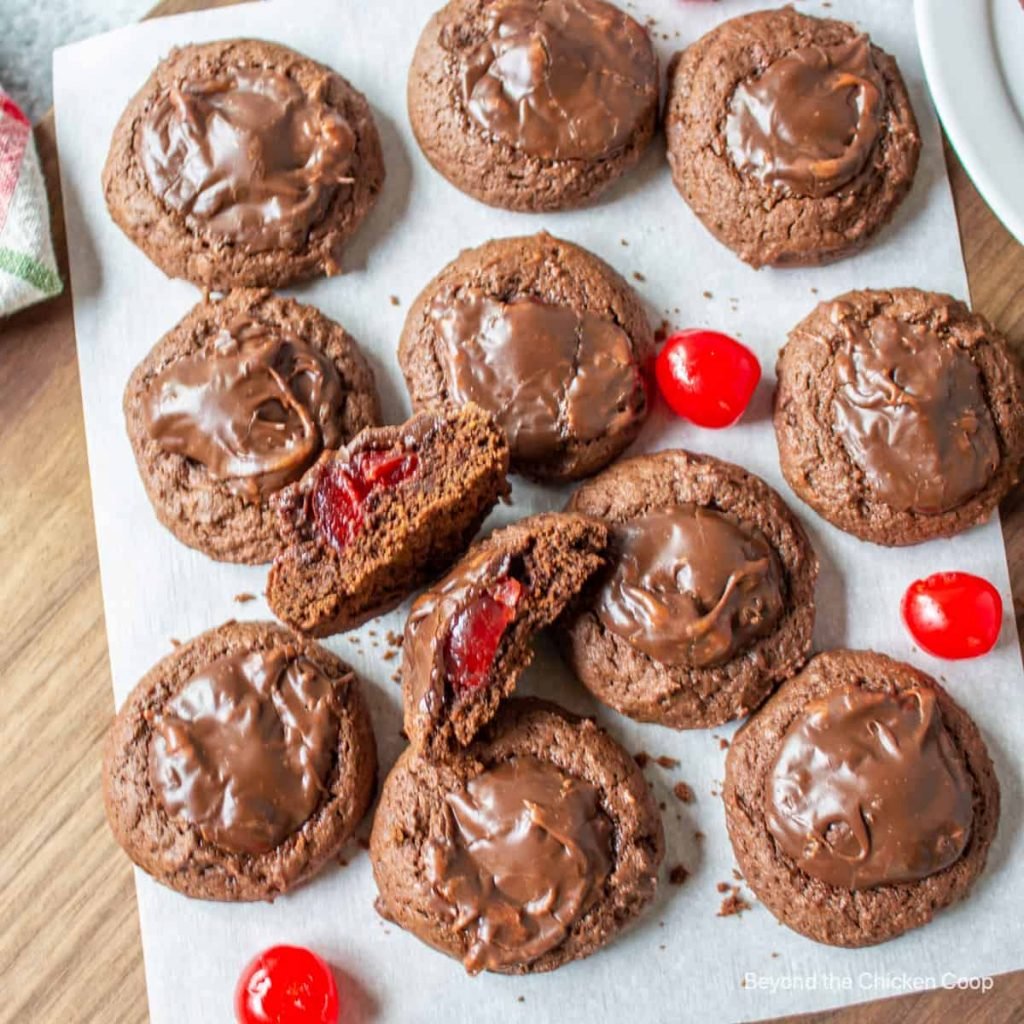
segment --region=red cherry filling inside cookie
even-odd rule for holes
[[[445,645],[445,666],[448,679],[456,697],[475,692],[484,686],[496,658],[499,645],[509,626],[514,621],[516,608],[524,592],[523,585],[514,578],[504,577],[487,589],[457,613]]]
[[[312,506],[314,519],[320,531],[338,551],[343,550],[363,526],[363,514],[367,499],[374,493],[391,488],[408,479],[417,471],[419,461],[416,452],[370,450],[358,453],[350,462],[328,464],[317,480],[312,493]]]

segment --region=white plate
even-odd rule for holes
[[[1024,12],[1020,0],[915,0],[916,22],[921,55],[932,97],[951,144],[978,190],[1002,222],[1020,242],[1024,243]]]

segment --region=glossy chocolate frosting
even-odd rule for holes
[[[351,184],[357,137],[344,117],[315,94],[308,94],[294,79],[270,68],[231,68],[215,80],[186,79],[159,95],[142,120],[138,144],[142,165],[152,190],[197,233],[253,251],[301,248],[311,228],[322,218],[339,188]]]
[[[999,444],[978,371],[967,351],[944,341],[925,327],[880,315],[866,328],[844,316],[844,305],[837,302],[833,317],[841,323],[845,338],[834,358],[838,385],[833,404],[834,425],[854,463],[863,471],[867,485],[888,505],[899,510],[935,515],[958,507],[985,487],[1000,463]]]
[[[595,608],[602,625],[660,663],[691,668],[704,668],[727,662],[758,638],[771,632],[784,611],[782,571],[775,553],[759,533],[750,532],[714,510],[687,504],[654,511],[613,528],[616,557],[613,571],[600,588]]]
[[[233,320],[215,340],[212,352],[178,359],[152,379],[142,410],[148,434],[165,450],[200,462],[214,480],[226,482],[235,493],[255,499],[276,491],[302,475],[324,447],[336,448],[341,440],[339,421],[345,399],[337,370],[326,356],[301,340],[287,336],[242,314]]]
[[[469,933],[470,943],[463,962],[470,973],[530,962],[562,943],[573,925],[599,897],[613,866],[612,823],[600,807],[598,791],[591,784],[573,778],[551,763],[529,756],[515,756],[473,778],[464,789],[446,796],[453,821],[444,838],[431,840],[423,854],[434,909],[450,919],[455,930]]]
[[[555,458],[570,440],[585,443],[625,428],[631,422],[639,371],[628,335],[616,324],[588,312],[578,314],[570,308],[523,297],[503,302],[474,287],[439,293],[429,308],[437,333],[436,352],[446,379],[449,397],[461,405],[471,400],[493,414],[508,435],[513,458],[538,463]]]
[[[170,816],[197,828],[207,842],[232,852],[257,856],[276,847],[310,818],[324,796],[337,745],[338,721],[332,709],[333,685],[312,662],[286,647],[226,655],[204,668],[166,705],[154,721],[149,754],[150,780],[157,798]]]
[[[497,0],[487,7],[489,21],[485,40],[463,58],[460,69],[462,99],[471,118],[489,133],[529,155],[548,160],[604,158],[627,144],[657,95],[657,65],[650,42],[640,26],[619,9],[598,0]]]
[[[972,822],[972,784],[962,758],[944,726],[934,692],[920,687],[894,694],[853,687],[811,702],[785,733],[765,788],[766,824],[778,844],[802,871],[834,887],[852,890],[923,879],[950,866],[960,857],[969,839]]]
[[[812,46],[795,50],[769,64],[760,74],[739,84],[731,100],[725,126],[726,144],[735,167],[769,185],[781,187],[793,195],[821,197],[831,194],[854,179],[867,164],[879,133],[885,100],[885,83],[873,60],[868,37],[862,35],[833,47]]]

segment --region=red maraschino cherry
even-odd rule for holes
[[[492,668],[502,638],[515,617],[515,611],[524,587],[516,579],[509,577],[503,579],[481,594],[470,604],[457,613],[445,646],[445,660],[449,681],[455,694],[459,696],[474,692],[484,685]]]
[[[338,1024],[339,1012],[338,990],[332,971],[326,962],[310,950],[300,947],[282,945],[269,948],[258,955],[247,965],[238,982],[235,999],[235,1012],[238,1024]]]
[[[721,428],[732,425],[743,415],[760,380],[761,370],[758,359],[745,345],[722,333],[700,329],[676,332],[667,339],[655,362],[655,374],[659,388],[666,401],[676,414],[704,427]]]
[[[949,659],[961,659],[979,656],[989,652],[994,646],[1000,633],[1003,607],[1000,594],[992,584],[983,578],[963,572],[941,572],[913,582],[908,588],[901,603],[902,617],[912,636],[924,650],[938,657]]]

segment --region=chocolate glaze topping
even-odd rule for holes
[[[336,749],[338,724],[332,708],[333,685],[312,662],[286,647],[265,651],[244,652],[219,658],[197,674],[154,720],[149,756],[150,783],[167,814],[197,828],[207,842],[236,853],[258,855],[273,849],[305,823],[315,811],[326,788]]]
[[[493,135],[530,155],[549,160],[602,158],[625,146],[657,95],[657,63],[649,40],[638,23],[614,7],[599,0],[497,0],[488,6],[489,22],[485,40],[463,58],[460,69],[463,101],[472,120]]]
[[[841,324],[845,338],[834,359],[839,386],[833,402],[834,423],[853,462],[861,469],[870,488],[893,509],[934,515],[958,507],[985,487],[999,465],[999,442],[977,370],[969,354],[954,344],[947,343],[925,327],[882,316],[873,319],[867,329],[845,316],[844,304],[836,302],[832,320]]]
[[[182,81],[159,96],[142,121],[139,141],[141,162],[152,189],[170,209],[181,214],[195,232],[254,251],[300,248],[311,228],[321,219],[340,187],[351,185],[356,143],[355,133],[342,115],[286,75],[267,68],[235,68],[215,79]]]
[[[799,196],[824,197],[853,180],[867,164],[879,132],[885,99],[885,83],[873,61],[868,37],[860,35],[847,42],[827,48],[812,46],[795,50],[768,65],[762,73],[741,83],[734,91],[725,125],[726,142],[732,161],[740,171]]]
[[[513,457],[541,463],[558,455],[570,439],[585,443],[627,427],[640,373],[628,335],[617,325],[588,312],[579,315],[570,308],[523,297],[502,302],[473,287],[455,292],[448,290],[436,296],[429,309],[437,331],[436,353],[443,369],[451,398],[461,404],[470,400],[493,413],[508,435]]]
[[[949,867],[960,857],[969,839],[972,822],[972,786],[962,758],[943,725],[934,692],[918,687],[898,694],[874,692],[853,687],[810,703],[785,733],[774,765],[766,781],[765,800],[767,826],[783,851],[806,873],[836,888],[859,890],[885,884],[917,881]]]
[[[340,443],[339,418],[345,398],[336,368],[324,355],[299,339],[279,335],[275,330],[242,314],[217,336],[212,353],[175,360],[151,381],[143,412],[148,433],[165,450],[200,462],[214,480],[226,482],[234,492],[254,499],[274,492],[299,477],[325,447],[334,448]]]
[[[602,586],[596,601],[596,612],[603,626],[657,661],[667,665],[703,668],[727,662],[752,642],[772,631],[784,611],[782,571],[776,555],[762,536],[744,529],[714,510],[688,504],[656,511],[614,527],[615,568]]]
[[[454,929],[471,933],[471,942],[463,962],[470,973],[530,962],[561,943],[575,922],[595,903],[613,867],[612,823],[600,808],[598,791],[591,785],[568,775],[554,765],[531,756],[516,756],[471,779],[464,789],[446,796],[454,824],[443,839],[432,840],[424,853],[434,909],[452,919]]]

